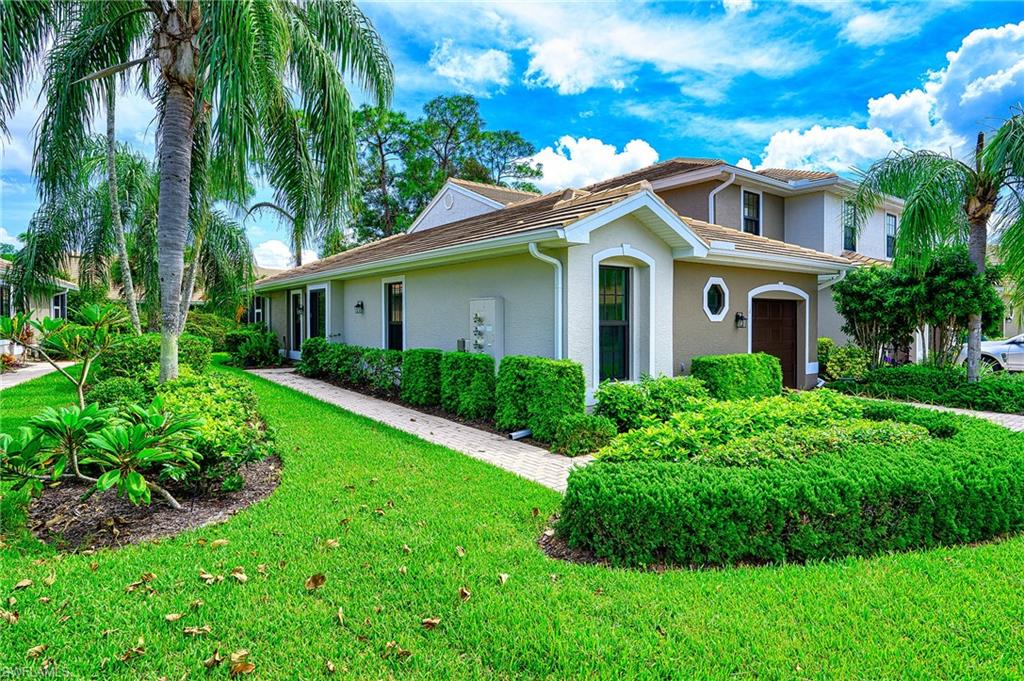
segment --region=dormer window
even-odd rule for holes
[[[844,201],[842,207],[843,245],[843,251],[857,251],[857,232],[854,209],[852,204],[848,201]]]
[[[759,193],[743,190],[742,195],[743,231],[749,233],[757,235],[761,235],[761,196]]]

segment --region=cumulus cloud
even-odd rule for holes
[[[282,269],[293,267],[294,263],[291,250],[282,240],[272,239],[261,243],[254,247],[253,253],[258,265],[269,268]],[[302,255],[304,264],[318,260],[317,254],[310,250],[303,250]]]
[[[740,168],[751,170],[753,169],[753,165],[749,158],[743,157],[738,160],[735,165]]]
[[[863,12],[848,19],[840,34],[846,40],[860,47],[871,47],[899,41],[918,34],[924,23],[921,12],[928,14],[927,4],[914,3],[909,5],[899,5],[881,10]]]
[[[512,64],[511,58],[508,53],[497,49],[476,50],[468,48],[456,47],[452,39],[446,39],[436,44],[427,63],[436,74],[447,79],[462,91],[485,96],[493,87],[502,88],[508,85]]]
[[[948,52],[945,66],[928,74],[921,86],[900,94],[890,93],[869,100],[867,104],[867,123],[864,127],[845,126],[784,129],[773,134],[762,155],[761,167],[784,165],[800,168],[824,168],[841,171],[852,165],[862,166],[897,148],[931,149],[961,155],[969,150],[977,131],[991,129],[1009,115],[1024,89],[1024,22],[999,27],[974,30],[965,37],[957,50]]]
[[[658,159],[658,154],[650,144],[639,138],[629,142],[619,151],[612,145],[597,139],[584,137],[576,138],[566,135],[559,139],[557,145],[545,147],[532,157],[532,161],[543,165],[544,177],[536,183],[544,191],[570,187],[579,187],[628,172],[655,163]]]
[[[753,0],[722,0],[722,4],[725,11],[728,15],[744,13],[753,9]]]
[[[0,244],[8,244],[16,246],[20,248],[21,244],[19,240],[15,235],[10,233],[4,228],[0,226]]]

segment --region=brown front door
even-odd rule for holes
[[[778,357],[781,362],[784,386],[792,388],[797,388],[797,302],[788,300],[756,299],[754,303],[752,325],[752,352],[764,352]]]

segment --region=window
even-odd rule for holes
[[[269,303],[268,299],[262,296],[257,295],[252,298],[249,306],[243,314],[241,319],[242,323],[261,324],[266,323],[268,315]]]
[[[757,235],[761,235],[761,194],[744,190],[743,189],[742,196],[743,231]]]
[[[308,290],[309,328],[308,337],[327,337],[326,304],[326,289],[322,288]]]
[[[10,317],[12,312],[11,306],[12,298],[12,290],[10,286],[5,284],[0,284],[0,316]]]
[[[714,322],[719,322],[723,320],[728,312],[729,302],[729,292],[724,280],[720,277],[710,277],[707,282],[703,290],[703,306],[705,313],[709,319]]]
[[[895,245],[897,229],[897,217],[893,214],[886,213],[885,220],[886,257],[890,259],[894,257]]]
[[[622,267],[600,266],[598,299],[599,321],[599,379],[602,381],[610,379],[623,380],[629,378],[629,364],[628,359],[630,328],[629,281],[630,269]]]
[[[709,289],[707,297],[707,302],[710,312],[715,315],[719,314],[724,308],[724,292],[721,286],[717,284],[713,284]]]
[[[386,307],[386,321],[385,332],[386,348],[400,351],[404,349],[403,306],[404,284],[401,280],[384,283],[385,290],[384,294]]]
[[[52,317],[62,319],[67,319],[67,292],[62,292],[53,296],[52,303]]]
[[[843,249],[846,251],[857,251],[857,228],[853,206],[849,201],[844,201],[842,207]]]

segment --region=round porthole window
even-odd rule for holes
[[[726,316],[729,306],[729,291],[723,279],[719,277],[710,277],[703,290],[703,308],[706,314],[711,321],[721,321]]]

